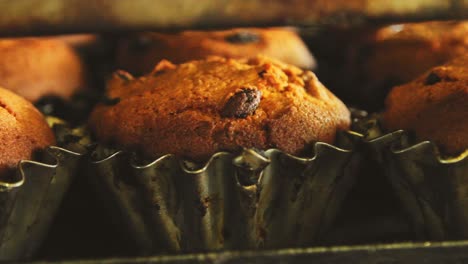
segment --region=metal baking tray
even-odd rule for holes
[[[88,260],[47,262],[30,262],[33,263],[60,263],[73,264],[84,263],[88,264],[97,263],[109,264],[132,263],[177,264],[187,264],[210,263],[214,264],[269,263],[313,263],[317,264],[326,263],[330,264],[337,263],[385,264],[406,263],[417,263],[438,264],[442,263],[451,264],[468,263],[468,241],[461,242],[415,243],[405,243],[374,245],[352,246],[322,247],[299,249],[287,249],[272,251],[264,251],[226,252],[203,254],[145,257]]]
[[[0,21],[0,35],[4,36],[52,34],[86,32],[112,32],[134,30],[177,30],[189,28],[219,28],[239,26],[268,26],[291,25],[307,27],[370,25],[380,23],[394,23],[406,21],[419,21],[435,19],[457,19],[468,18],[468,0],[375,0],[371,1],[361,0],[290,0],[235,0],[213,1],[183,0],[118,0],[83,1],[79,0],[30,0],[28,1],[5,1],[0,4],[3,11]],[[125,241],[125,237],[120,237],[119,231],[108,227],[106,219],[92,214],[101,210],[93,206],[94,211],[87,212],[88,206],[92,206],[94,201],[78,205],[76,198],[89,195],[85,187],[75,184],[74,189],[64,203],[51,235],[35,260],[27,263],[234,263],[375,263],[383,264],[404,263],[468,263],[468,241],[420,242],[388,243],[392,241],[408,241],[412,238],[407,233],[407,227],[399,221],[376,221],[372,227],[362,223],[345,227],[335,237],[345,234],[349,235],[342,244],[352,245],[261,251],[224,252],[184,255],[166,255],[147,257],[131,256],[124,243],[114,246],[112,239],[118,236],[121,241]],[[375,237],[380,228],[385,228],[385,239]],[[84,216],[85,221],[78,224],[67,221],[73,218],[83,220],[77,217]],[[367,229],[376,229],[371,232],[360,232]],[[375,244],[363,245],[363,240]],[[98,239],[104,235],[108,239]],[[97,223],[96,227],[90,227]]]

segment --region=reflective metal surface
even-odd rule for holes
[[[116,220],[120,218],[133,236],[143,255],[161,252],[198,252],[230,249],[279,248],[312,245],[318,243],[329,227],[345,196],[353,184],[356,176],[355,165],[359,160],[358,154],[352,150],[359,139],[357,135],[347,134],[342,136],[336,146],[320,143],[314,144],[314,155],[309,158],[295,157],[274,149],[261,152],[248,149],[239,154],[221,152],[214,154],[206,164],[196,164],[180,160],[169,154],[156,160],[142,165],[130,157],[128,153],[111,151],[105,148],[99,148],[94,154],[93,170],[97,174],[90,177],[95,180],[98,193],[114,213]]]
[[[302,264],[310,263],[319,264],[336,264],[340,263],[355,264],[372,264],[403,263],[412,264],[416,263],[437,264],[454,264],[467,263],[468,259],[468,241],[463,241],[459,242],[435,242],[386,244],[376,245],[346,246],[305,248],[258,251],[242,251],[244,252],[231,251],[203,254],[173,255],[167,255],[147,257],[89,260],[46,262],[33,262],[37,264],[42,263],[58,263],[75,264],[82,263],[91,264],[95,263],[104,264],[138,263],[171,264],[242,264],[246,263],[273,264],[293,263]]]

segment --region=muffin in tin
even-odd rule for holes
[[[59,39],[44,37],[46,38],[22,38],[0,39],[0,55],[2,58],[0,65],[0,85],[18,94],[32,102],[36,102],[42,98],[48,96],[54,96],[66,99],[70,98],[76,91],[85,87],[85,71],[81,60],[73,48],[63,41]]]
[[[108,84],[108,102],[97,106],[91,116],[89,125],[96,138],[97,148],[93,155],[93,170],[97,174],[90,178],[97,186],[97,192],[130,232],[142,254],[153,254],[157,252],[195,252],[226,249],[274,248],[311,245],[323,239],[354,180],[351,163],[355,161],[354,150],[355,138],[346,132],[350,125],[350,114],[345,105],[322,85],[313,73],[266,57],[239,60],[215,57],[175,65],[163,60],[147,75],[137,78],[119,70]]]
[[[323,86],[312,72],[299,69],[265,57],[260,57],[244,61],[215,57],[204,60],[188,62],[177,66],[167,61],[160,62],[149,75],[136,79],[124,72],[117,72],[109,85],[107,93],[109,98],[115,101],[115,105],[99,105],[91,115],[90,126],[99,141],[116,143],[122,147],[140,149],[152,158],[169,153],[183,156],[196,160],[207,159],[217,151],[236,151],[240,147],[265,149],[278,148],[294,155],[302,154],[310,143],[319,141],[333,143],[337,131],[347,131],[350,125],[350,113],[344,104]]]
[[[209,56],[220,56],[230,58],[252,58],[258,55],[262,54],[305,69],[313,69],[315,65],[315,60],[300,37],[293,28],[236,28],[227,30],[215,31],[185,31],[178,33],[169,34],[153,32],[146,32],[122,37],[119,41],[117,47],[116,63],[119,68],[138,75],[150,72],[155,64],[162,59],[166,59],[176,63],[181,63],[192,60],[203,59]]]
[[[68,130],[63,123],[52,118],[47,119],[27,100],[4,88],[0,88],[0,209],[0,234],[0,260],[9,261],[30,258],[39,247],[49,228],[60,203],[70,184],[84,149],[75,144],[82,138]],[[52,124],[58,124],[51,129]]]
[[[379,126],[377,122],[371,127],[372,135],[366,143],[376,151],[382,165],[413,227],[415,238],[439,240],[468,238],[468,219],[466,194],[468,169],[468,127],[466,121],[468,117],[468,56],[463,55],[445,64],[433,68],[409,83],[394,87],[386,99],[386,109],[381,116]]]
[[[419,141],[429,140],[435,143],[443,155],[456,156],[468,149],[468,54],[455,59],[444,65],[435,67],[413,81],[400,86],[394,87],[386,99],[386,109],[383,115],[383,125],[386,130],[393,131],[398,129],[402,129],[413,133]]]
[[[4,174],[15,170],[19,161],[23,159],[31,159],[35,151],[55,144],[55,138],[53,133],[41,113],[29,102],[4,88],[0,88],[0,121],[1,125],[0,148],[0,174]]]

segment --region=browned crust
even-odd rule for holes
[[[412,82],[394,88],[386,99],[386,111],[383,116],[384,124],[388,130],[404,129],[414,132],[420,140],[429,140],[433,141],[437,144],[444,154],[455,155],[465,151],[468,147],[468,56],[462,56],[442,66],[435,67]]]

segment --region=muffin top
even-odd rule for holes
[[[385,99],[392,87],[409,82],[416,78],[433,67],[444,64],[451,60],[468,52],[468,21],[434,21],[430,22],[397,24],[375,29],[358,29],[351,31],[341,31],[333,35],[335,39],[331,39],[335,44],[329,45],[323,40],[317,41],[326,47],[330,46],[335,48],[325,49],[328,56],[318,59],[325,60],[325,65],[321,64],[319,76],[334,91],[349,103],[355,104],[361,108],[370,111],[383,111]],[[336,58],[327,68],[328,58]],[[337,79],[337,75],[342,77]]]
[[[383,28],[376,32],[374,49],[365,68],[366,72],[363,74],[368,74],[371,79],[384,82],[390,80],[399,84],[410,81],[431,68],[438,65],[445,63],[454,58],[468,52],[468,22],[456,22],[450,21],[448,22],[433,22],[413,23],[394,25]]]
[[[80,59],[73,49],[64,42],[60,40],[52,38],[13,38],[9,39],[0,39],[0,56],[2,59],[0,62],[0,85],[22,96],[30,101],[35,102],[44,96],[54,95],[59,97],[68,98],[78,89],[84,87],[84,72],[82,63]]]
[[[39,111],[29,102],[23,98],[3,88],[0,88],[0,175],[15,167],[20,160],[25,159],[31,159],[33,153],[37,150],[55,144],[55,138],[52,131]]]
[[[241,60],[212,57],[204,60],[192,61],[177,66],[167,61],[160,62],[149,75],[136,79],[122,71],[116,73],[108,86],[109,104],[98,105],[93,112],[89,124],[99,141],[142,152],[153,158],[170,153],[195,160],[205,160],[218,151],[235,151],[242,147],[255,147],[260,149],[277,148],[290,153],[299,155],[310,147],[310,143],[318,141],[333,143],[337,130],[348,130],[350,123],[350,115],[346,106],[322,85],[313,73],[264,57]]]
[[[393,88],[386,100],[386,111],[384,112],[383,119],[384,126],[389,130],[404,129],[413,132],[419,140],[432,140],[439,148],[443,154],[450,155],[456,155],[468,149],[468,54],[455,59],[444,65],[435,67],[410,83],[399,86]]]
[[[260,54],[268,56],[299,67],[310,69],[315,68],[315,60],[297,33],[291,28],[238,28],[220,31],[186,31],[174,34],[167,34],[152,32],[141,33],[131,36],[122,38],[119,42],[117,49],[117,66],[134,74],[141,74],[150,72],[155,64],[165,58],[175,63],[181,63],[192,60],[203,59],[209,56],[218,56],[230,58],[252,58]]]

